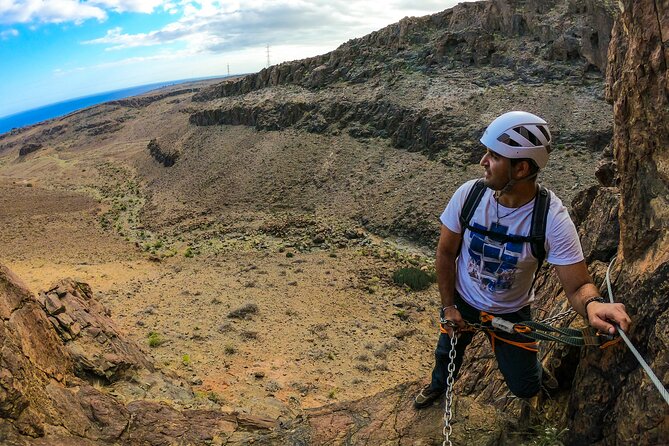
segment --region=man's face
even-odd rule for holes
[[[509,179],[510,160],[486,148],[486,152],[479,163],[484,169],[484,184],[488,187],[494,190],[501,190],[507,183]]]

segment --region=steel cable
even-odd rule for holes
[[[618,333],[627,345],[643,368],[646,373],[659,391],[665,401],[669,406],[669,393],[659,379],[654,373],[624,332],[617,324],[614,324],[618,332]],[[606,277],[606,281],[609,299],[611,303],[615,303],[614,301],[610,278],[610,270],[616,259],[615,255],[607,268]]]

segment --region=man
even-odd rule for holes
[[[534,297],[533,282],[538,264],[530,242],[505,241],[495,235],[527,236],[532,228],[534,204],[539,188],[536,182],[537,173],[547,165],[550,149],[551,137],[547,124],[543,119],[527,112],[516,111],[502,114],[489,125],[481,139],[487,150],[480,162],[484,169],[482,197],[469,222],[462,222],[461,210],[477,180],[468,181],[456,191],[440,218],[442,223],[436,258],[437,279],[441,298],[441,317],[459,328],[465,328],[465,322],[479,323],[482,311],[514,323],[530,320],[530,304]],[[603,333],[614,334],[616,330],[612,323],[616,323],[624,330],[628,329],[630,320],[622,304],[605,303],[589,275],[575,227],[563,203],[549,190],[550,199],[545,229],[545,244],[546,260],[553,264],[571,306],[588,321],[591,326]],[[511,392],[521,398],[529,398],[537,394],[541,389],[542,368],[537,358],[536,343],[519,334],[496,333],[492,344],[499,368]],[[431,381],[415,398],[415,408],[422,408],[430,405],[444,393],[447,384],[449,356],[453,328],[444,325],[435,353],[436,361]],[[459,371],[465,350],[474,336],[471,332],[458,333],[454,378]]]

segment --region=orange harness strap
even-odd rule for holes
[[[538,341],[524,342],[520,342],[509,340],[497,335],[494,331],[490,330],[485,331],[490,335],[491,345],[494,353],[495,349],[495,339],[515,346],[532,352],[538,352]]]

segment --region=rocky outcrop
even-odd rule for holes
[[[669,122],[667,88],[669,52],[669,5],[665,2],[649,0],[621,1],[622,12],[613,29],[607,76],[609,98],[614,104],[614,130],[613,151],[619,177],[620,211],[620,239],[613,279],[616,300],[624,303],[634,321],[629,336],[666,387],[669,373],[669,287],[669,170],[666,161],[669,156]],[[669,421],[666,404],[627,348],[617,348],[601,352],[590,352],[581,359],[569,405],[571,444],[665,444],[669,436]],[[592,211],[585,223],[591,222],[600,217],[597,210]]]
[[[156,139],[153,139],[148,143],[147,148],[154,159],[165,167],[169,167],[173,166],[179,157],[179,152],[175,151],[167,151],[163,149]]]
[[[358,138],[367,138],[374,137],[389,138],[395,147],[411,151],[425,151],[429,153],[436,153],[447,148],[449,141],[456,139],[465,140],[468,135],[468,128],[454,125],[458,118],[440,113],[433,113],[428,110],[418,110],[383,101],[324,101],[313,102],[277,102],[269,101],[253,104],[235,102],[219,108],[199,111],[190,116],[190,123],[198,126],[213,125],[243,125],[252,126],[259,130],[278,130],[294,127],[313,133],[321,133],[346,129],[351,136]]]
[[[155,371],[152,364],[134,343],[128,342],[109,318],[110,314],[92,295],[91,289],[86,284],[65,280],[52,289],[38,294],[37,300],[58,334],[65,348],[69,352],[73,362],[75,375],[83,379],[95,379],[101,382],[108,383],[131,377],[134,372],[145,368],[151,372]]]
[[[355,83],[365,82],[383,73],[392,75],[408,66],[417,67],[427,70],[441,66],[506,66],[518,71],[521,75],[531,77],[538,76],[544,79],[562,79],[591,66],[603,72],[606,66],[606,54],[615,10],[602,0],[574,1],[545,1],[495,0],[488,2],[462,3],[451,9],[430,16],[408,18],[361,38],[351,40],[330,53],[303,60],[278,64],[237,80],[227,81],[203,90],[194,96],[194,101],[206,101],[221,97],[239,95],[270,86],[296,84],[314,90],[341,81]],[[554,63],[576,61],[581,67]],[[532,58],[523,57],[526,53],[535,54]]]
[[[177,405],[199,406],[191,390],[186,384],[159,371],[135,344],[125,339],[112,322],[103,306],[94,299],[89,286],[67,279],[35,299],[18,279],[5,266],[0,266],[0,338],[3,346],[0,352],[0,443],[8,445],[47,445],[52,446],[125,444],[130,445],[202,445],[227,440],[229,444],[246,444],[274,427],[274,420],[255,416],[221,411],[212,405],[180,411]],[[157,401],[173,401],[171,405]]]
[[[171,97],[195,93],[199,91],[200,87],[195,87],[191,88],[184,88],[166,92],[157,92],[153,94],[149,94],[136,97],[131,97],[117,100],[109,101],[105,104],[113,106],[118,106],[130,108],[143,108],[155,102]]]
[[[118,131],[122,128],[122,123],[117,120],[101,120],[103,121],[92,122],[88,122],[77,127],[76,131],[82,132],[86,132],[88,135],[93,136],[105,134],[114,133]]]
[[[19,156],[22,157],[39,150],[43,147],[43,145],[38,143],[28,143],[19,149]]]

